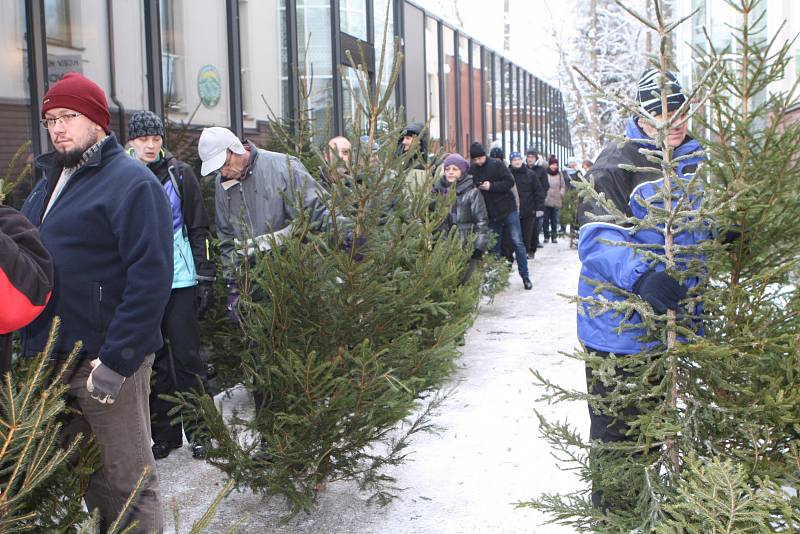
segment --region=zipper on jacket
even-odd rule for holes
[[[103,332],[102,309],[102,300],[103,288],[101,282],[93,282],[92,309],[92,315],[93,329],[97,332]]]

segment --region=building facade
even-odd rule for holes
[[[702,74],[696,71],[696,49],[708,50],[709,40],[716,50],[735,49],[737,43],[731,27],[741,27],[741,15],[725,0],[675,0],[676,19],[695,13],[691,20],[683,24],[678,28],[675,40],[677,64],[686,87],[692,87],[694,81]],[[760,37],[766,39],[776,36],[775,45],[776,49],[786,42],[790,42],[790,55],[791,61],[784,71],[783,78],[771,84],[768,90],[773,93],[786,93],[790,92],[800,76],[800,40],[795,38],[800,32],[800,3],[795,0],[762,0],[749,16],[752,22],[760,19]],[[793,110],[785,120],[800,120],[800,107]],[[763,101],[765,95],[761,94],[754,97],[756,102]]]
[[[395,107],[404,109],[408,121],[429,122],[433,146],[466,153],[471,141],[498,142],[509,151],[533,146],[566,159],[572,148],[561,92],[408,0],[6,0],[0,26],[0,54],[7,73],[0,81],[0,168],[5,168],[18,151],[23,161],[49,148],[48,134],[39,124],[39,104],[48,87],[69,71],[81,72],[101,85],[108,94],[113,128],[124,141],[127,120],[134,111],[147,108],[192,131],[208,125],[227,126],[239,135],[258,139],[265,135],[269,117],[296,118],[301,92],[308,95],[306,107],[320,138],[345,131],[354,114],[353,93],[349,90],[356,73],[349,58],[364,66],[374,82],[388,83],[396,38],[405,57],[396,90]],[[384,73],[376,72],[385,51]],[[31,147],[19,148],[30,139]]]

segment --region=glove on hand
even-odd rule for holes
[[[685,298],[688,290],[676,280],[664,272],[649,271],[641,276],[634,286],[633,291],[650,304],[655,312],[660,315],[665,313],[668,309],[673,310],[677,310],[679,301]]]
[[[738,241],[742,238],[742,234],[741,230],[737,227],[733,227],[725,232],[725,233],[722,237],[722,245],[730,245]]]
[[[92,398],[103,404],[113,404],[126,378],[105,365],[97,358],[91,361],[92,370],[87,378],[86,387]]]
[[[227,284],[228,292],[226,309],[229,320],[238,326],[239,322],[238,311],[237,311],[239,299],[239,291],[238,284],[232,282]]]
[[[536,218],[545,216],[544,215],[544,211],[536,211],[535,214]]]
[[[482,258],[484,254],[484,250],[475,249],[472,254],[471,259],[474,259],[478,260]]]
[[[196,310],[198,318],[202,319],[211,307],[213,300],[213,283],[209,281],[200,281],[196,288]]]
[[[359,251],[366,245],[367,239],[365,236],[361,235],[354,239],[352,231],[348,231],[342,244],[342,248],[348,253],[353,252],[353,259],[357,262],[363,261],[364,257]]]

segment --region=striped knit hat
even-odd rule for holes
[[[638,100],[642,109],[646,112],[656,116],[663,114],[662,107],[662,97],[661,92],[663,84],[668,92],[667,97],[667,110],[672,111],[677,110],[686,101],[686,97],[678,80],[674,73],[670,72],[665,72],[666,80],[666,84],[662,83],[662,73],[656,69],[650,68],[645,71],[640,78],[638,84]]]

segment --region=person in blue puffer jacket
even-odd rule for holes
[[[147,110],[134,113],[128,124],[129,154],[144,163],[160,181],[170,202],[172,212],[173,264],[174,268],[172,289],[161,326],[165,344],[156,354],[154,365],[155,375],[150,400],[152,438],[154,442],[152,448],[155,459],[165,458],[173,449],[181,447],[183,442],[181,423],[172,424],[168,412],[175,406],[171,402],[161,399],[160,395],[199,389],[199,380],[205,383],[206,373],[200,354],[200,336],[198,319],[209,307],[212,301],[215,266],[209,255],[209,219],[204,206],[199,183],[190,166],[174,157],[163,148],[164,127],[161,117]],[[199,459],[205,457],[205,441],[202,430],[184,420],[183,426],[194,457]]]
[[[591,219],[588,215],[608,216],[608,211],[595,201],[583,201],[579,207],[580,236],[579,243],[579,256],[582,263],[578,292],[580,297],[587,300],[621,301],[627,299],[626,293],[634,293],[650,304],[657,315],[678,309],[688,290],[698,284],[698,278],[687,278],[680,282],[665,272],[663,264],[655,264],[636,252],[636,246],[647,247],[653,253],[665,244],[663,233],[652,229],[636,230],[630,227]],[[657,129],[633,116],[627,122],[625,135],[627,140],[621,147],[616,141],[607,145],[585,178],[594,181],[595,190],[603,194],[614,206],[628,217],[643,219],[648,215],[648,205],[663,207],[663,200],[656,197],[663,187],[663,174],[658,164],[647,159],[641,150],[660,150],[655,141]],[[659,342],[644,340],[645,328],[635,328],[642,321],[637,313],[626,320],[618,311],[592,312],[592,303],[584,301],[580,306],[577,322],[578,337],[586,349],[600,356],[636,354],[657,347]],[[686,98],[674,74],[667,72],[665,85],[669,90],[666,113],[662,111],[661,72],[650,68],[639,79],[638,97],[642,110],[653,115],[657,122],[686,111]],[[688,126],[684,119],[669,130],[667,141],[673,149],[672,160],[679,160],[673,191],[676,196],[691,194],[685,188],[703,158],[701,145],[688,135]],[[622,419],[599,412],[590,406],[590,439],[608,442],[636,439],[628,434],[630,428]],[[675,236],[674,245],[691,246],[711,238],[711,232],[700,229],[692,231],[681,231]],[[593,394],[605,396],[609,393],[600,380],[593,380],[591,368],[586,366],[588,390]],[[702,201],[702,192],[695,192],[692,197],[681,199],[687,207],[698,210]],[[694,255],[677,259],[676,268],[686,271],[686,262],[703,258]],[[592,497],[595,507],[608,506],[599,491],[594,491]],[[609,284],[622,291],[598,290],[597,283]],[[636,415],[636,410],[629,406],[623,413],[629,418]],[[623,166],[637,167],[637,171],[620,168]],[[633,246],[617,245],[611,243],[627,243]]]

